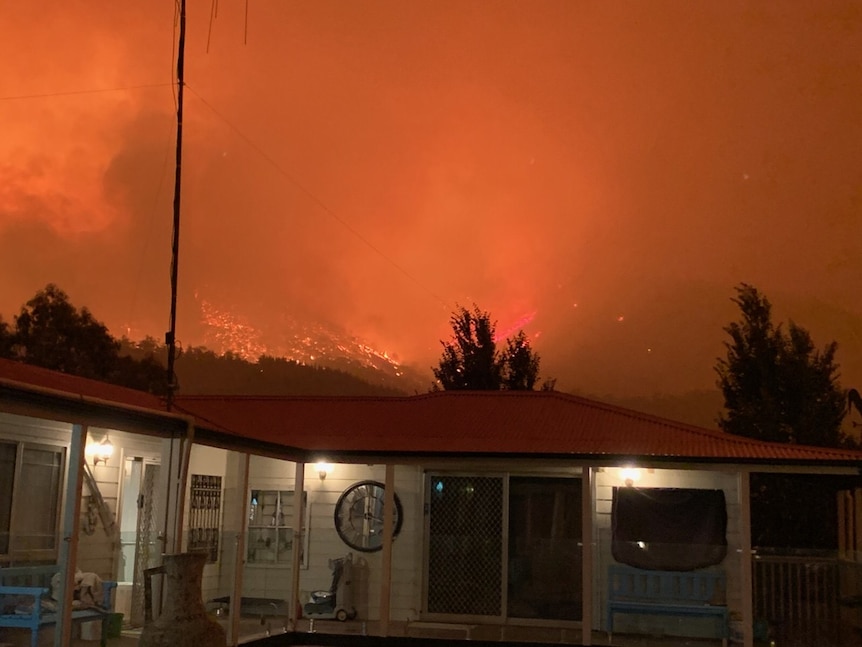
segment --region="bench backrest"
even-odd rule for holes
[[[52,578],[60,569],[59,565],[54,564],[52,565],[28,566],[12,567],[4,567],[0,568],[0,586],[39,587],[43,587],[50,588]]]
[[[609,567],[608,595],[611,600],[634,600],[659,603],[695,603],[725,605],[726,582],[724,572],[719,570],[682,572],[674,571],[658,571],[644,570],[622,565],[614,564]]]

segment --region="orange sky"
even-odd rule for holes
[[[543,359],[543,376],[558,378],[558,388],[617,395],[672,393],[714,386],[714,360],[722,351],[722,326],[737,315],[729,299],[740,280],[756,284],[773,302],[777,318],[791,318],[811,330],[819,347],[835,338],[845,386],[862,386],[862,8],[856,0],[795,0],[791,2],[375,0],[258,0],[245,2],[221,0],[211,22],[211,3],[189,0],[178,337],[185,343],[201,343],[201,299],[238,314],[262,333],[264,344],[294,320],[350,332],[423,371],[435,362],[455,304],[476,304],[492,313],[503,331],[523,321]],[[173,70],[174,2],[50,1],[0,5],[0,311],[7,321],[36,290],[53,280],[115,332],[162,337],[168,325],[174,130]]]

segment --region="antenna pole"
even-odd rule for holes
[[[166,344],[168,349],[167,370],[167,410],[170,411],[177,385],[174,367],[176,356],[176,327],[179,250],[181,186],[182,144],[184,81],[184,58],[186,23],[186,0],[180,0],[179,11],[179,29],[177,63],[177,121],[175,182],[173,206],[172,253],[170,278],[171,294],[170,327],[169,331],[166,335]]]

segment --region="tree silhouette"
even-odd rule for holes
[[[495,332],[495,322],[491,321],[489,313],[482,311],[475,305],[472,312],[462,307],[450,317],[454,337],[448,342],[443,342],[443,353],[437,368],[432,369],[437,380],[444,390],[497,390],[501,388],[503,377],[503,362],[496,351]]]
[[[847,416],[849,416],[854,408],[862,416],[862,396],[857,389],[851,388],[848,392]]]
[[[7,357],[45,368],[160,394],[165,393],[166,371],[152,354],[137,359],[120,353],[121,344],[110,335],[105,325],[95,319],[86,306],[79,310],[71,303],[66,293],[54,284],[48,284],[23,306],[14,320],[14,327],[10,330],[0,330],[0,353],[5,346],[8,350]]]
[[[719,425],[727,432],[769,441],[825,446],[839,446],[851,443],[839,429],[846,409],[845,395],[838,382],[834,357],[837,347],[834,341],[818,352],[807,331],[790,321],[787,332],[772,323],[770,302],[752,286],[744,283],[736,287],[737,296],[733,300],[740,308],[742,319],[724,328],[731,338],[726,344],[727,356],[717,362],[718,384],[724,396],[726,413],[719,415]],[[849,486],[843,479],[753,472],[750,483],[753,546],[832,549],[837,545],[835,491]]]
[[[0,357],[5,358],[11,358],[12,354],[13,337],[8,324],[0,316]]]
[[[726,413],[721,414],[718,421],[721,428],[731,433],[776,442],[787,442],[823,446],[839,446],[848,442],[840,428],[846,408],[846,396],[838,381],[838,367],[834,360],[837,344],[833,341],[820,352],[816,349],[808,331],[790,321],[787,333],[771,322],[771,303],[752,286],[744,283],[736,287],[737,295],[733,300],[741,309],[742,319],[724,327],[731,339],[725,343],[727,354],[717,362],[718,385],[723,394]]]
[[[119,344],[108,332],[106,327],[95,319],[87,308],[77,309],[71,304],[66,293],[54,284],[49,284],[24,305],[15,319],[15,329],[13,335],[13,354],[23,362],[88,378],[103,379],[108,378],[115,367]]]
[[[504,369],[503,388],[511,390],[532,390],[538,378],[540,359],[532,350],[528,338],[522,330],[515,337],[506,340],[507,347],[504,353]]]
[[[446,390],[532,390],[538,378],[540,358],[534,353],[524,332],[520,331],[515,337],[506,340],[506,349],[501,352],[497,350],[495,331],[496,323],[492,321],[489,313],[481,310],[474,304],[473,311],[460,307],[450,318],[453,334],[449,341],[441,341],[443,352],[437,367],[431,367],[437,382],[434,387]]]

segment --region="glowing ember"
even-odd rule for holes
[[[375,370],[393,376],[402,377],[405,371],[389,352],[376,349],[364,341],[350,335],[340,334],[332,328],[319,324],[303,324],[284,318],[274,327],[278,332],[261,330],[253,326],[245,317],[230,310],[220,309],[209,301],[199,298],[202,322],[205,328],[204,343],[209,349],[221,355],[229,353],[252,362],[264,355],[283,358],[301,363],[348,370],[352,365]]]
[[[515,335],[520,331],[535,318],[536,311],[534,311],[523,315],[506,327],[506,328],[496,331],[494,341],[498,343],[505,340],[505,339]]]

